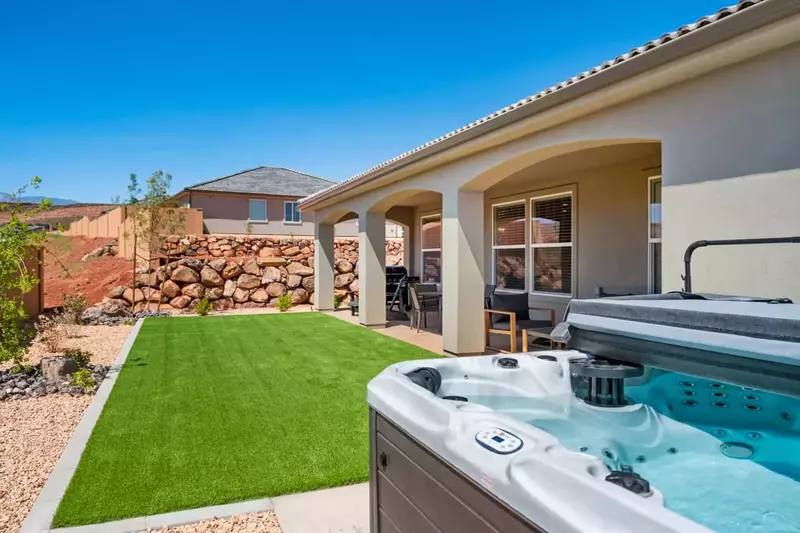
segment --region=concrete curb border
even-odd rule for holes
[[[77,467],[86,445],[108,399],[121,369],[128,356],[145,319],[139,319],[130,332],[106,377],[96,393],[94,398],[83,414],[79,423],[69,440],[29,513],[22,525],[19,533],[45,533],[51,531],[52,520]]]

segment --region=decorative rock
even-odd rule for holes
[[[237,303],[242,303],[248,301],[249,297],[249,291],[237,287],[233,295],[233,300]]]
[[[207,287],[220,287],[224,285],[224,280],[216,270],[207,266],[202,268],[200,274],[200,278],[203,285]]]
[[[261,275],[261,271],[255,259],[251,259],[244,264],[243,269],[246,273],[257,276]]]
[[[352,291],[356,293],[358,293],[359,289],[359,281],[360,280],[356,279],[350,284],[349,289]]]
[[[54,383],[61,382],[62,380],[78,370],[78,365],[74,360],[64,357],[46,357],[41,359],[41,370],[45,380],[48,383]]]
[[[241,275],[243,271],[241,267],[238,263],[230,263],[222,270],[222,276],[225,280],[237,277]]]
[[[134,290],[129,288],[126,288],[123,293],[123,299],[131,304],[140,302],[144,300],[144,295],[142,291],[138,288]]]
[[[264,267],[264,271],[262,279],[262,285],[268,285],[269,283],[281,281],[282,275],[279,269],[272,266]]]
[[[179,259],[178,264],[193,269],[191,270],[200,271],[203,267],[203,261],[199,259],[193,258],[184,258],[180,260]]]
[[[205,290],[205,294],[206,298],[210,301],[214,301],[219,299],[223,297],[223,288],[219,287],[214,287]]]
[[[270,247],[260,248],[258,255],[263,258],[276,256],[280,256],[280,249]]]
[[[294,274],[302,276],[309,276],[314,274],[314,269],[311,267],[303,265],[297,262],[291,262],[286,267],[289,274]]]
[[[309,293],[313,292],[315,287],[314,282],[314,276],[309,276],[302,278],[301,285],[304,289],[306,289]]]
[[[110,298],[121,298],[123,294],[126,287],[122,286],[115,286],[110,292],[108,296]]]
[[[238,279],[237,283],[237,287],[241,289],[252,289],[257,288],[262,284],[259,278],[253,275],[249,274],[242,274]]]
[[[256,302],[260,303],[264,303],[268,301],[270,297],[269,293],[263,288],[259,288],[253,292],[250,296],[250,300]]]
[[[301,284],[303,279],[302,277],[298,275],[292,274],[287,277],[287,287],[291,289],[298,288]]]
[[[222,272],[225,267],[227,263],[225,259],[216,259],[209,261],[207,266],[212,268],[213,269],[217,272]]]
[[[177,297],[181,292],[179,285],[171,280],[166,280],[163,284],[162,290],[162,294],[166,297],[170,299]]]
[[[188,296],[182,296],[184,295],[176,297],[169,302],[172,307],[176,309],[183,309],[187,307],[190,303],[192,299]]]
[[[300,248],[296,246],[292,246],[288,248],[287,248],[282,251],[282,254],[287,257],[291,257],[297,255],[301,252]]]
[[[237,288],[235,280],[226,280],[225,283],[223,293],[223,297],[228,298],[232,297]]]
[[[228,298],[223,298],[218,300],[213,303],[213,309],[219,311],[228,310],[234,308],[234,303],[232,299]]]
[[[205,294],[205,290],[203,285],[199,283],[193,283],[182,288],[181,290],[182,294],[191,298],[197,299],[201,299]]]
[[[159,287],[159,281],[155,272],[148,274],[140,274],[138,278],[139,284],[143,287]]]
[[[176,268],[173,272],[171,276],[171,280],[176,282],[187,283],[196,283],[200,282],[200,275],[194,270],[186,266],[181,265]],[[190,259],[184,259],[181,261],[186,261]]]
[[[146,301],[158,303],[163,301],[166,302],[166,299],[162,300],[162,295],[160,291],[156,290],[149,289],[145,291],[146,295]]]
[[[338,260],[335,264],[336,270],[343,274],[353,272],[353,268],[354,268],[353,264],[346,260]]]
[[[352,272],[350,273],[342,274],[335,276],[334,281],[334,287],[340,289],[348,286],[355,280],[355,276]]]
[[[271,256],[269,257],[259,257],[255,260],[260,267],[274,266],[275,267],[286,265],[288,261],[283,257],[275,257]]]
[[[278,297],[286,293],[286,286],[282,283],[276,282],[268,285],[266,290],[270,295],[274,297]]]
[[[301,304],[306,303],[309,299],[309,293],[305,289],[301,288],[297,288],[291,291],[291,298],[293,304]]]

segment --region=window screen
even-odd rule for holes
[[[259,200],[249,199],[249,220],[263,221],[267,221],[267,217],[266,202],[263,200]]]

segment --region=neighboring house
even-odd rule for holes
[[[498,290],[528,293],[530,307],[548,307],[560,316],[571,298],[593,297],[600,286],[609,293],[643,293],[682,289],[683,253],[691,242],[702,239],[781,237],[800,233],[800,0],[747,0],[682,28],[302,200],[301,209],[317,226],[316,250],[332,250],[333,224],[358,215],[362,227],[360,247],[360,323],[370,326],[385,325],[384,251],[376,236],[387,218],[405,224],[410,244],[405,250],[412,274],[443,284],[443,349],[458,355],[484,351],[483,283],[497,285]],[[693,290],[800,299],[800,245],[764,245],[703,249],[694,254]],[[316,303],[323,308],[333,302],[333,253],[315,254]]]
[[[301,213],[297,207],[297,200],[331,186],[334,182],[285,168],[263,166],[190,186],[177,193],[174,198],[181,206],[203,209],[204,232],[214,234],[236,234],[314,236],[314,220],[312,214]],[[336,236],[358,236],[358,226],[353,220],[337,225]]]

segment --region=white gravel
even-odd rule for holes
[[[271,512],[265,512],[235,516],[227,519],[215,519],[177,527],[164,528],[157,530],[147,530],[160,533],[206,533],[210,532],[219,533],[237,532],[248,533],[281,533],[276,516]]]
[[[91,400],[91,396],[74,397],[60,394],[30,399],[0,402],[0,532],[16,532],[28,513],[69,438]]]
[[[73,396],[58,394],[36,398],[0,401],[0,533],[9,533],[18,531],[77,424],[93,396]],[[93,355],[92,363],[108,365],[113,362],[130,331],[130,326],[81,326],[75,328],[75,337],[66,340],[65,347],[79,347],[89,350]],[[29,352],[30,364],[38,364],[42,357],[51,355],[43,345],[35,342]]]

